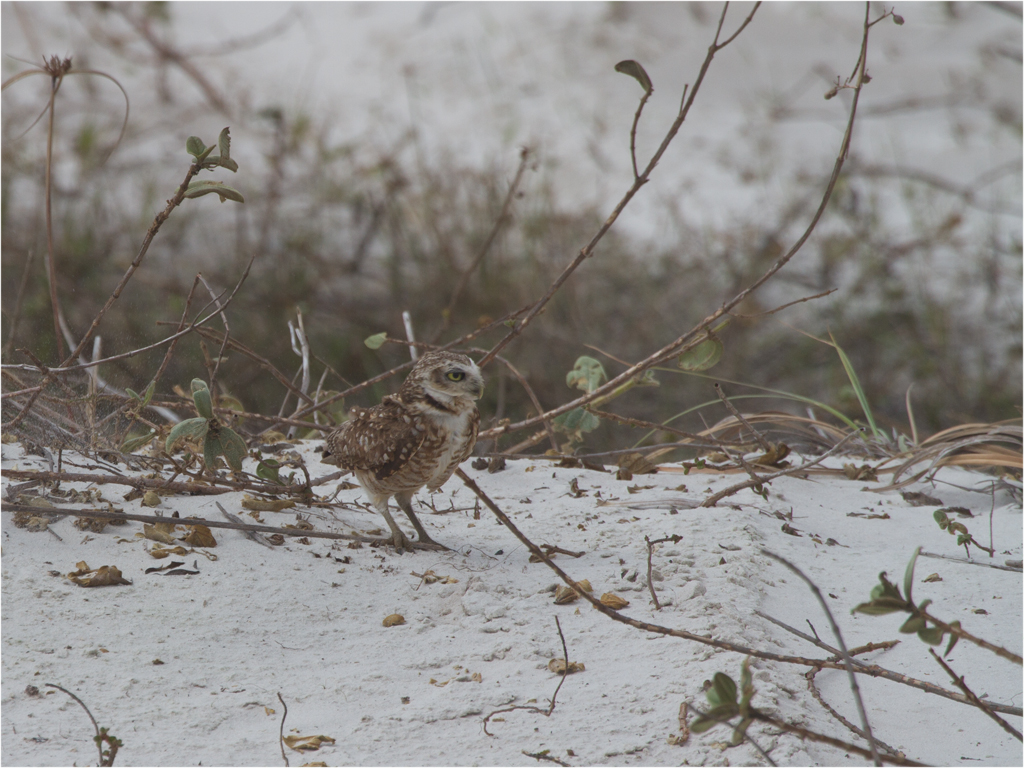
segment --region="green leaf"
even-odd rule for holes
[[[185,198],[194,199],[205,195],[214,193],[219,195],[221,201],[230,200],[241,203],[245,203],[244,198],[240,192],[218,181],[206,180],[200,181],[192,181],[184,195]]]
[[[869,602],[860,604],[853,609],[850,613],[861,613],[867,615],[885,615],[891,613],[902,611],[906,609],[906,604],[903,600],[898,601],[888,598],[882,598]]]
[[[256,473],[257,477],[277,484],[281,483],[279,476],[279,472],[281,465],[276,459],[263,459],[257,463]]]
[[[561,415],[552,420],[552,428],[567,434],[579,433],[580,435],[595,430],[600,424],[600,418],[582,408],[576,408],[566,413]]]
[[[123,441],[119,449],[121,453],[132,453],[147,445],[155,437],[156,431],[151,429],[148,433],[143,435],[127,438]]]
[[[724,350],[724,345],[717,337],[711,336],[693,348],[681,354],[677,360],[677,364],[680,369],[691,372],[698,372],[708,370],[719,362]]]
[[[221,427],[219,431],[220,435],[221,449],[229,466],[236,472],[240,472],[242,468],[242,461],[247,456],[248,450],[245,442],[235,431],[228,427]]]
[[[232,159],[223,157],[218,155],[214,155],[207,158],[203,161],[203,168],[206,170],[212,170],[218,167],[222,167],[233,172],[237,172],[238,168],[237,163]]]
[[[156,381],[152,381],[148,386],[143,400],[143,405],[145,406],[149,404],[155,392]]]
[[[959,639],[959,635],[951,633],[950,641],[943,655],[947,657],[957,643]],[[959,620],[957,620],[949,623],[950,627],[954,627],[959,630],[961,626]]]
[[[852,387],[864,413],[873,436],[877,439],[886,437],[877,427],[873,414],[861,384],[851,362],[843,350],[836,342],[830,330],[829,335],[832,341],[832,345],[837,352]]]
[[[743,718],[735,727],[733,733],[733,737],[731,741],[732,746],[738,746],[745,739],[745,732],[751,722],[751,718]]]
[[[750,670],[750,656],[745,658],[741,668],[741,680],[740,684],[741,692],[741,708],[748,707],[751,699],[754,693],[754,689],[752,683],[752,674]]]
[[[190,136],[186,142],[186,149],[189,154],[197,158],[203,155],[204,152],[207,148],[202,140],[195,136]]]
[[[231,141],[230,136],[230,127],[225,127],[220,133],[218,137],[218,150],[222,159],[226,159],[230,157],[230,145]]]
[[[205,418],[199,417],[182,421],[175,425],[171,430],[165,443],[165,450],[169,455],[178,441],[182,439],[201,439],[205,437],[209,428],[209,420]]]
[[[933,518],[942,530],[946,530],[949,523],[948,517],[946,513],[943,509],[938,509],[933,512]]]
[[[203,380],[196,378],[191,383],[191,388],[194,404],[198,414],[202,417],[208,419],[214,419],[214,414],[212,404],[212,397],[207,384]]]
[[[727,704],[736,705],[737,699],[737,687],[734,681],[727,675],[720,672],[716,672],[712,681],[712,687],[706,694],[709,702],[714,706],[719,706]]]
[[[141,402],[142,398],[135,391],[131,389],[126,387],[125,390],[126,393],[130,398]]]
[[[915,549],[911,559],[905,571],[904,582],[904,590],[907,602],[912,602],[912,593],[913,577],[917,559],[921,551],[920,546]]]
[[[601,363],[597,360],[588,356],[580,356],[576,361],[572,370],[567,374],[566,379],[567,386],[577,388],[589,394],[598,388],[603,382],[607,381],[607,375]]]
[[[207,468],[212,471],[216,469],[216,458],[224,452],[224,448],[220,436],[219,430],[211,430],[206,436],[203,445],[204,457],[204,461]]]
[[[695,733],[701,733],[706,731],[718,723],[724,722],[738,714],[739,714],[739,707],[734,704],[724,704],[713,707],[702,715],[698,716],[691,725],[691,731]]]
[[[643,67],[636,60],[625,60],[618,62],[615,66],[615,71],[622,73],[634,78],[642,87],[647,95],[653,92],[653,85],[649,77]]]
[[[364,341],[365,346],[372,350],[377,350],[386,342],[387,336],[387,332],[381,332],[367,337]]]
[[[939,645],[942,641],[944,632],[939,627],[921,628],[917,633],[919,638],[930,645]]]
[[[899,629],[900,632],[906,634],[912,634],[917,633],[927,628],[926,620],[918,616],[911,616]]]

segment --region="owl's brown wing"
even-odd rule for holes
[[[384,480],[402,469],[423,444],[427,436],[427,430],[420,417],[407,415],[401,406],[388,398],[383,403],[359,413],[327,437],[322,461],[346,469],[372,472],[377,479]]]

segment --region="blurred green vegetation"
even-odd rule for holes
[[[393,143],[341,141],[333,137],[329,119],[272,106],[230,120],[239,172],[230,180],[246,195],[244,206],[184,203],[161,230],[142,267],[100,327],[104,356],[140,347],[171,333],[198,270],[216,290],[231,289],[254,253],[253,271],[228,311],[232,335],[290,375],[299,370],[286,325],[301,309],[312,352],[347,380],[328,375],[324,388],[339,391],[408,359],[406,349],[391,344],[372,352],[362,341],[380,330],[404,339],[401,312],[411,312],[418,339],[445,342],[537,299],[598,228],[608,213],[556,197],[545,157],[534,158],[500,231],[447,321],[443,312],[461,275],[476,258],[499,216],[515,166],[471,167],[452,149],[424,158],[411,131]],[[956,423],[1016,418],[1021,407],[1021,240],[963,225],[969,202],[907,179],[900,189],[914,226],[911,237],[887,227],[877,178],[852,173],[841,182],[820,229],[793,263],[739,310],[742,314],[720,335],[726,350],[713,375],[804,395],[857,415],[857,400],[835,351],[794,330],[824,337],[830,331],[851,359],[881,427],[908,431],[905,397],[910,384],[917,427],[924,435]],[[564,378],[580,354],[599,358],[612,376],[623,368],[613,359],[635,362],[682,333],[763,272],[804,227],[816,203],[817,182],[809,180],[783,221],[767,227],[758,210],[722,231],[675,219],[675,242],[648,242],[612,231],[505,356],[526,376],[546,409],[576,397]],[[71,328],[81,335],[130,263],[156,210],[174,191],[188,163],[176,128],[189,112],[168,103],[159,120],[134,129],[106,163],[99,162],[118,130],[98,121],[95,98],[66,83],[60,95],[55,143],[54,224],[60,300]],[[15,349],[26,346],[48,364],[57,360],[45,272],[46,241],[42,192],[45,125],[17,138],[43,103],[23,100],[3,112],[2,245],[3,362],[26,362]],[[615,402],[622,414],[659,422],[695,403],[713,398],[710,382],[702,378],[659,374],[660,388],[640,387]],[[216,383],[253,412],[277,413],[286,390],[252,361],[234,352],[221,366]],[[534,409],[520,386],[495,364],[481,408],[485,417],[525,418]],[[114,386],[140,389],[151,378],[164,354],[162,349],[106,365],[100,373]],[[181,341],[160,390],[207,375],[197,336]],[[604,424],[587,437],[587,448],[622,447],[622,427]],[[752,317],[777,305],[832,288],[838,292],[770,316]],[[9,333],[28,254],[32,257],[13,345]],[[351,403],[370,403],[397,387],[397,381],[362,392]],[[473,343],[488,348],[506,329],[498,327]],[[210,299],[201,287],[192,312]],[[703,428],[695,416],[679,428]],[[313,361],[314,387],[324,366]]]

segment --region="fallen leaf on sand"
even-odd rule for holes
[[[195,525],[190,527],[188,534],[184,537],[184,541],[192,547],[216,547],[217,543],[209,527],[205,525]]]
[[[120,570],[115,566],[103,566],[95,570],[89,569],[86,562],[82,561],[77,564],[78,570],[68,574],[68,579],[83,587],[94,587],[118,585],[130,585],[133,583],[123,578]]]
[[[149,552],[151,556],[156,559],[162,559],[172,555],[182,556],[188,554],[188,550],[181,546],[176,546],[168,548],[156,546]]]
[[[571,603],[578,599],[579,595],[573,588],[563,585],[556,590],[554,599],[555,603],[561,605]],[[588,580],[585,579],[577,582],[579,589],[585,592],[591,592],[592,588]]]
[[[172,534],[174,527],[174,523],[158,523],[152,524],[144,523],[143,528],[143,533],[145,538],[163,543],[168,545],[173,544],[175,540]]]
[[[630,604],[629,601],[613,593],[603,593],[600,599],[601,604],[614,610],[619,610],[626,607]]]
[[[295,506],[295,501],[284,499],[264,499],[245,494],[241,504],[243,508],[256,511],[279,512]]]
[[[299,735],[291,735],[283,737],[284,743],[291,749],[298,751],[314,751],[319,749],[322,744],[326,743],[331,744],[335,743],[335,739],[331,737],[323,735],[309,736],[304,737]]]
[[[385,617],[382,623],[384,627],[390,627],[405,624],[405,618],[400,614],[395,613]]]
[[[585,664],[578,662],[570,662],[567,670],[564,659],[554,658],[549,661],[548,666],[549,670],[556,674],[571,674],[576,672],[585,671]]]

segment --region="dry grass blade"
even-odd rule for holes
[[[879,491],[896,490],[928,476],[944,466],[998,467],[1020,470],[1024,465],[1024,429],[1011,420],[989,424],[966,424],[944,430],[925,440],[904,459],[894,470],[891,484]],[[931,462],[927,468],[901,481],[901,477],[913,467],[926,461]]]

